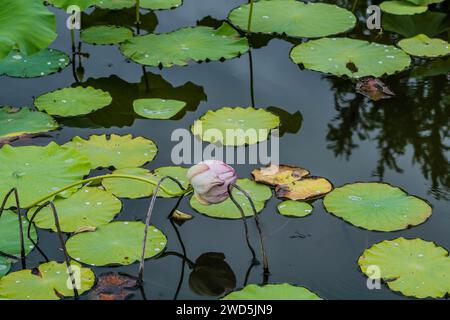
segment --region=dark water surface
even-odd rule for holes
[[[268,44],[252,51],[255,105],[264,108],[275,106],[291,114],[291,124],[280,140],[280,162],[306,167],[315,175],[327,177],[336,186],[359,181],[383,181],[399,187],[430,202],[434,212],[427,222],[411,229],[398,232],[372,232],[354,227],[325,212],[321,199],[315,201],[313,214],[304,218],[287,218],[277,214],[276,205],[281,201],[273,197],[260,215],[271,268],[270,283],[286,282],[305,286],[326,299],[403,299],[383,285],[381,290],[367,290],[365,276],[358,270],[357,259],[366,248],[379,241],[398,237],[423,238],[450,249],[450,215],[448,204],[450,186],[448,154],[449,106],[450,85],[446,75],[423,78],[409,78],[409,71],[387,78],[386,82],[397,95],[394,99],[374,103],[355,93],[353,82],[298,68],[288,57],[294,43],[281,39],[272,39]],[[63,144],[76,135],[86,138],[93,134],[116,133],[147,137],[155,141],[160,149],[157,158],[145,167],[150,168],[171,165],[171,149],[177,143],[169,141],[172,131],[178,128],[187,128],[209,109],[218,109],[225,106],[250,106],[251,102],[249,55],[223,62],[205,63],[167,69],[147,68],[147,79],[152,95],[189,101],[189,111],[178,121],[160,121],[136,119],[131,102],[146,92],[142,66],[127,62],[116,46],[94,46],[83,44],[82,50],[91,56],[81,62],[85,70],[83,83],[109,91],[115,100],[113,106],[85,117],[60,120],[64,127],[47,137],[21,142],[14,145],[33,144],[45,145],[51,141]],[[181,211],[194,214],[195,218],[178,228],[190,259],[194,260],[206,252],[219,252],[224,254],[237,279],[237,287],[242,287],[251,258],[245,242],[242,222],[212,219],[194,212],[185,198],[180,207]],[[149,299],[173,299],[182,280],[178,299],[206,299],[215,297],[200,296],[189,289],[189,270],[186,266],[181,280],[182,261],[176,255],[146,261],[145,290]],[[34,97],[59,88],[76,85],[70,65],[63,72],[38,79],[14,79],[0,76],[0,105],[32,106]],[[208,15],[220,20],[225,19],[229,11],[245,1],[185,0],[184,5],[175,10],[156,12],[158,23],[155,32],[166,32],[194,24]],[[166,218],[177,199],[158,199],[152,223],[168,236],[168,251],[182,252],[174,228]],[[124,207],[117,219],[122,220],[144,219],[149,199],[123,201]],[[40,230],[40,245],[51,259],[62,260],[56,235]],[[70,33],[65,28],[65,13],[51,9],[58,13],[58,39],[52,47],[71,53]],[[97,274],[110,270],[137,274],[137,263],[127,267],[94,269]],[[251,271],[248,283],[262,283],[262,268],[258,266]],[[240,177],[249,177],[255,166],[236,166]],[[253,243],[257,246],[257,235],[253,220],[249,220]],[[35,265],[43,259],[35,250],[28,258]],[[300,114],[303,118],[301,128],[295,133]],[[380,41],[389,41],[389,35],[384,35]]]

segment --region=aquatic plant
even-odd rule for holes
[[[287,200],[278,204],[277,207],[279,213],[284,216],[293,217],[303,217],[307,216],[311,214],[313,210],[313,208],[309,203],[296,201],[292,200]]]
[[[108,45],[119,44],[125,42],[133,37],[133,32],[131,29],[124,27],[110,25],[106,26],[95,26],[83,29],[80,35],[81,40],[87,43],[95,45]]]
[[[280,284],[268,284],[260,286],[259,285],[251,284],[246,286],[240,290],[231,293],[222,298],[222,300],[324,300],[316,294],[312,292],[308,289],[304,287],[297,286],[286,283],[282,283]]]

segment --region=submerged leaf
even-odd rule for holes
[[[96,26],[85,29],[84,28],[80,35],[81,40],[87,43],[97,45],[107,45],[118,44],[123,42],[133,37],[133,32],[130,28],[109,25],[107,26]]]
[[[401,15],[383,14],[382,25],[383,30],[394,32],[406,37],[412,37],[418,34],[425,34],[430,37],[433,37],[450,29],[450,18],[445,13],[428,11],[422,14],[410,15]]]
[[[261,286],[253,284],[248,285],[242,289],[231,293],[222,298],[224,300],[323,300],[320,297],[306,288],[292,285],[290,284],[285,283],[281,284],[268,284]]]
[[[365,77],[358,80],[356,87],[356,91],[361,94],[369,98],[374,101],[378,101],[382,99],[387,99],[391,98],[395,95],[380,79],[372,77]]]
[[[21,253],[19,223],[17,214],[11,211],[7,210],[3,212],[0,218],[0,251],[9,255],[14,256],[19,258]],[[26,255],[30,253],[34,248],[34,246],[27,236],[27,232],[29,223],[25,218],[22,218],[22,226],[24,237],[24,246]],[[30,231],[30,235],[32,240],[36,243],[38,238],[34,225],[32,225]]]
[[[296,181],[300,180],[310,174],[308,170],[298,167],[286,165],[272,165],[265,167],[256,169],[251,172],[256,182],[259,182],[273,186],[276,186],[282,184],[287,184]]]
[[[277,197],[282,198],[286,198],[292,200],[309,200],[318,198],[331,191],[333,188],[332,184],[327,179],[319,177],[309,177],[287,184],[282,184],[277,186],[275,190]]]
[[[398,46],[407,53],[414,56],[425,57],[433,57],[444,56],[450,54],[450,46],[448,42],[441,39],[436,38],[432,39],[423,34],[416,35],[417,36],[399,41]]]
[[[133,277],[120,273],[108,272],[100,275],[96,286],[89,295],[90,300],[124,300],[128,298],[134,294],[133,291],[137,285],[137,279]]]
[[[282,215],[292,217],[304,217],[311,214],[313,207],[309,204],[305,202],[294,201],[292,200],[288,200],[282,202],[277,205],[278,212]]]
[[[133,102],[134,110],[137,114],[143,117],[150,119],[169,119],[173,117],[178,113],[186,106],[186,102],[174,100],[160,99],[155,98],[153,99],[138,99]]]

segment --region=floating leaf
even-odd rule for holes
[[[398,46],[404,51],[409,54],[414,56],[425,57],[433,57],[444,56],[450,54],[450,46],[448,42],[441,39],[436,38],[432,39],[423,34],[416,35],[417,36],[399,41]]]
[[[253,8],[251,31],[259,33],[288,35],[294,37],[306,37],[311,38],[327,36],[344,32],[354,27],[356,22],[356,17],[349,11],[335,5],[319,3],[305,3],[294,0],[262,0],[254,3]],[[247,31],[248,27],[248,21],[250,8],[250,4],[245,4],[231,11],[229,18],[233,23],[241,29]]]
[[[90,300],[124,300],[128,298],[133,295],[133,290],[137,285],[137,279],[124,274],[109,272],[100,275],[96,286],[93,290],[89,295]]]
[[[439,75],[445,75],[450,73],[450,58],[445,59],[445,58],[441,59],[434,59],[430,61],[429,61],[425,64],[417,67],[411,71],[410,76],[413,77],[431,77]]]
[[[0,256],[0,278],[7,274],[9,272],[11,264],[9,260],[6,258],[2,256]]]
[[[186,106],[186,102],[174,100],[160,99],[155,98],[153,99],[138,99],[133,102],[134,110],[137,114],[143,117],[151,119],[169,119],[173,117],[178,113]]]
[[[190,200],[190,204],[194,209],[203,214],[214,218],[233,219],[241,219],[241,213],[230,198],[220,204],[206,205],[201,204],[193,195]],[[264,185],[258,184],[249,179],[238,179],[236,184],[246,191],[252,199],[255,205],[257,212],[259,212],[263,210],[266,201],[271,198],[272,192],[270,188]],[[253,212],[250,203],[243,193],[233,188],[233,194],[237,202],[240,204],[244,211],[245,217],[253,216]]]
[[[278,185],[275,190],[277,197],[282,198],[286,198],[292,200],[309,200],[318,198],[329,192],[333,189],[332,185],[327,179],[318,177],[311,177],[307,178],[287,184]]]
[[[399,15],[412,15],[422,13],[427,11],[428,10],[428,6],[427,5],[421,6],[410,3],[412,2],[404,1],[385,1],[380,4],[380,8],[385,12],[392,14]]]
[[[28,108],[0,107],[0,144],[14,140],[27,135],[51,131],[56,129],[60,126],[54,121],[52,117],[44,113],[33,111]]]
[[[44,50],[29,56],[25,55],[13,50],[7,57],[0,61],[0,75],[3,74],[12,77],[29,78],[45,76],[63,70],[70,62],[70,58],[63,52],[52,49],[44,49]]]
[[[45,0],[45,1],[54,6],[65,10],[69,8],[71,6],[75,5],[77,6],[83,11],[89,7],[96,5],[99,0]],[[112,0],[107,0],[110,1]]]
[[[282,202],[277,205],[278,212],[283,215],[285,216],[296,217],[304,217],[311,214],[313,207],[309,204],[305,202],[300,202],[291,200],[287,200]]]
[[[55,15],[46,8],[41,1],[19,0],[9,1],[11,0],[0,0],[0,59],[7,57],[13,49],[17,49],[25,55],[31,55],[40,51],[48,47],[57,37],[56,30],[56,22]]]
[[[405,0],[416,5],[422,6],[423,5],[428,5],[436,3],[440,3],[446,0]]]
[[[75,232],[86,231],[80,229],[87,227],[91,228],[111,222],[114,218],[121,210],[122,206],[120,200],[115,197],[110,193],[94,187],[86,187],[81,189],[66,199],[55,199],[54,204],[58,213],[60,225],[62,232]],[[39,228],[57,231],[54,221],[53,214],[50,208],[46,207],[36,215],[34,222]],[[35,210],[30,210],[28,214],[30,219]]]
[[[63,148],[52,142],[48,145],[44,147],[33,146],[19,147],[12,147],[8,145],[3,146],[0,150],[0,199],[4,198],[7,192],[16,187],[18,190],[22,207],[26,208],[34,202],[47,195],[67,185],[78,181],[88,174],[91,165],[87,158],[74,149]],[[6,207],[16,205],[11,199]]]
[[[106,225],[99,226],[95,232],[81,233],[69,238],[66,245],[70,256],[76,260],[94,266],[121,265],[129,265],[137,261],[140,261],[142,244],[144,237],[144,231],[145,225],[141,222],[118,221],[110,223]],[[162,252],[166,245],[167,239],[161,231],[150,225],[148,230],[148,234],[145,258],[150,258],[155,256]]]
[[[60,263],[53,261],[39,265],[38,269],[31,270],[27,269],[11,273],[0,279],[0,296],[4,298],[16,300],[58,300],[64,297],[72,297],[74,293],[68,270],[65,263]],[[72,271],[79,268],[80,272],[74,272],[79,278],[77,285],[79,284],[78,293],[81,294],[89,290],[94,285],[95,279],[95,275],[91,269],[82,267],[77,262],[71,262]]]
[[[106,26],[96,26],[85,29],[81,32],[80,36],[82,41],[92,44],[97,45],[107,45],[118,44],[123,42],[133,37],[133,31],[129,28],[110,25]]]
[[[85,88],[81,87],[76,87],[74,88],[66,88],[62,89],[42,95],[35,100],[35,105],[39,110],[44,111],[50,114],[64,117],[84,115],[105,107],[111,104],[112,99],[109,93],[101,90],[90,87]]]
[[[286,165],[273,165],[273,164],[266,167],[256,169],[251,172],[256,182],[259,182],[273,186],[276,186],[282,184],[286,184],[294,182],[302,179],[310,174],[308,170],[298,167]]]
[[[382,25],[383,30],[394,32],[406,37],[412,37],[418,34],[425,34],[430,37],[433,37],[450,29],[449,17],[444,13],[428,11],[422,14],[412,15],[401,15],[383,14]]]
[[[358,80],[356,87],[356,91],[361,94],[369,98],[373,101],[379,101],[379,100],[392,98],[395,94],[391,91],[387,85],[383,83],[380,79],[372,77],[365,77]]]
[[[162,10],[176,8],[182,4],[182,0],[140,0],[140,7],[145,9],[156,10]],[[97,0],[97,6],[104,9],[118,10],[119,9],[135,7],[136,5],[136,0]]]
[[[108,139],[106,135],[91,135],[87,141],[77,136],[63,146],[77,150],[82,154],[89,158],[91,165],[91,169],[102,167],[113,167],[117,169],[141,166],[148,162],[153,160],[157,152],[157,147],[153,141],[142,137],[138,137],[134,138],[130,135],[121,136],[112,134]]]
[[[174,65],[187,65],[190,60],[199,62],[209,60],[231,59],[243,53],[247,52],[249,48],[247,39],[239,36],[239,33],[225,22],[220,28],[216,29],[202,26],[183,28],[170,33],[156,34],[150,34],[133,38],[121,45],[121,51],[127,57],[140,64],[151,66],[159,66],[170,67]]]
[[[356,226],[370,230],[383,231],[395,231],[400,230],[423,223],[432,213],[431,207],[424,201],[418,198],[409,195],[399,188],[383,183],[352,183],[336,189],[325,197],[324,204],[327,211]]]
[[[140,168],[126,168],[114,171],[113,174],[121,174],[141,177],[155,182],[152,184],[135,180],[120,178],[112,178],[103,180],[103,185],[105,189],[111,192],[118,197],[134,199],[145,197],[152,195],[159,180],[165,176],[169,176],[178,180],[185,189],[190,185],[186,175],[188,169],[181,167],[161,167],[156,169],[152,172],[146,169]],[[173,193],[181,193],[182,191],[176,183],[168,179],[166,179],[162,184],[163,187]],[[160,189],[157,196],[164,197],[173,197]]]
[[[347,76],[355,78],[369,76],[380,77],[384,75],[389,75],[403,70],[409,66],[411,62],[410,57],[401,50],[393,46],[385,45],[347,38],[325,38],[317,40],[313,40],[299,45],[294,48],[291,53],[291,57],[294,62],[302,65],[306,68],[339,76]],[[356,70],[349,69],[349,64],[355,66]]]
[[[199,119],[195,121],[191,129],[193,134],[200,137],[204,141],[215,143],[220,143],[226,146],[238,146],[255,144],[267,140],[271,130],[279,126],[280,122],[279,117],[263,109],[232,107],[225,107],[218,110],[210,110]]]
[[[257,285],[253,284],[248,285],[242,289],[231,293],[222,298],[224,300],[322,300],[320,297],[306,288],[283,283],[284,284],[269,284],[262,286]]]
[[[372,279],[382,278],[391,290],[399,292],[406,296],[411,296],[419,298],[445,298],[450,292],[450,260],[448,251],[432,242],[425,241],[421,239],[412,239],[399,238],[392,240],[386,240],[376,244],[364,251],[363,255],[359,258],[358,263],[363,273],[364,273]],[[374,266],[378,268],[379,274],[374,273]]]
[[[0,252],[2,252],[13,256],[20,257],[21,253],[20,238],[19,227],[19,223],[17,214],[11,211],[7,210],[3,212],[0,218]],[[29,222],[25,219],[23,217],[22,222],[23,226],[22,227],[24,234],[24,246],[26,255],[30,253],[34,248],[34,246],[27,236],[27,233]],[[38,239],[35,227],[33,225],[30,230],[30,236],[36,244]]]

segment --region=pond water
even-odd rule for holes
[[[252,50],[252,59],[246,54],[231,60],[160,69],[146,68],[125,59],[116,46],[95,46],[83,44],[81,51],[89,54],[89,58],[82,58],[84,76],[82,82],[109,91],[115,100],[115,105],[87,116],[61,120],[63,127],[47,136],[16,142],[12,145],[47,145],[51,140],[63,145],[77,135],[86,138],[93,134],[130,134],[146,137],[155,141],[159,149],[156,159],[145,166],[150,169],[171,164],[171,151],[176,143],[170,141],[172,130],[186,128],[207,111],[227,106],[251,106],[253,94],[256,108],[277,107],[292,115],[285,134],[280,138],[280,162],[307,168],[316,175],[326,177],[336,186],[359,181],[384,181],[430,202],[434,213],[424,224],[398,232],[372,232],[355,227],[326,212],[320,199],[313,203],[313,214],[304,218],[288,218],[277,214],[276,205],[281,201],[273,196],[260,216],[271,269],[270,283],[287,283],[303,285],[326,299],[406,299],[401,295],[393,292],[383,285],[380,290],[369,290],[366,285],[366,278],[359,270],[357,259],[365,249],[380,241],[399,237],[418,238],[434,242],[450,250],[450,214],[448,208],[450,186],[448,154],[449,106],[450,85],[446,75],[411,78],[408,71],[386,78],[385,82],[397,95],[392,99],[375,102],[355,93],[355,82],[307,70],[302,70],[289,59],[289,52],[298,40],[275,38],[258,37],[253,39],[262,45]],[[189,259],[194,260],[205,252],[222,252],[237,278],[237,288],[243,287],[252,256],[246,247],[242,221],[213,219],[196,213],[190,206],[188,197],[180,205],[179,210],[195,215],[194,219],[177,228]],[[146,260],[145,288],[147,299],[217,299],[212,296],[201,296],[191,290],[189,284],[190,269],[176,256]],[[193,25],[207,16],[203,23],[213,23],[226,18],[230,10],[245,2],[236,0],[219,1],[201,0],[187,0],[176,10],[156,11],[157,24],[155,32],[166,32]],[[0,77],[0,105],[32,106],[34,98],[44,93],[77,84],[70,66],[60,73],[37,79],[19,79]],[[145,89],[144,72],[150,89],[189,101],[189,111],[178,120],[162,121],[140,119],[133,113],[132,102],[138,93]],[[174,226],[166,219],[177,199],[158,199],[152,221],[169,238],[167,251],[183,252]],[[123,200],[124,207],[117,220],[143,220],[146,213],[149,199]],[[71,53],[70,33],[65,27],[66,16],[61,10],[51,9],[57,15],[58,39],[51,47]],[[40,246],[51,259],[62,260],[56,234],[39,230]],[[107,268],[94,268],[97,275],[110,270],[137,275],[137,263],[127,267]],[[262,266],[255,266],[248,276],[247,283],[262,283]],[[234,165],[240,177],[249,177],[256,165]],[[43,261],[35,249],[28,257],[31,266]],[[249,220],[252,243],[257,247],[258,239],[253,220]],[[393,43],[387,31],[378,42]],[[362,37],[360,26],[351,36]],[[360,17],[365,9],[365,3],[358,6]],[[363,36],[367,39],[376,39],[376,33]],[[137,292],[133,299],[142,299]],[[350,9],[352,4],[342,3]]]

